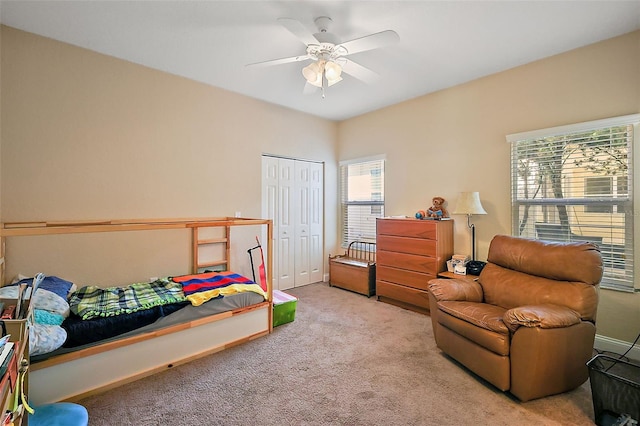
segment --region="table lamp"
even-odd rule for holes
[[[472,260],[476,260],[475,226],[470,220],[472,215],[487,214],[480,201],[479,192],[461,192],[458,198],[456,207],[451,214],[463,214],[467,215],[468,227],[471,228],[472,236]]]

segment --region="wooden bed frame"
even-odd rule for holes
[[[53,222],[4,223],[0,229],[0,258],[1,284],[5,284],[5,238],[34,235],[63,234],[188,228],[192,230],[193,272],[197,273],[200,268],[226,264],[228,270],[230,226],[262,225],[267,227],[267,301],[251,306],[176,325],[69,353],[56,356],[32,365],[29,370],[29,402],[36,405],[60,401],[76,401],[92,394],[98,393],[164,370],[254,339],[269,334],[273,329],[272,281],[273,227],[271,220],[223,217],[217,218],[155,219]],[[226,259],[202,264],[198,258],[198,246],[211,244],[226,244]],[[226,238],[199,239],[199,229],[226,226]]]

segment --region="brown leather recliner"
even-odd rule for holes
[[[460,279],[434,279],[429,282],[430,311],[436,343],[441,350],[501,390],[508,391],[522,401],[526,401],[571,390],[583,384],[588,378],[587,362],[592,356],[596,329],[595,323],[598,300],[598,287],[603,271],[601,255],[597,246],[589,242],[567,243],[555,243],[497,235],[491,242],[488,255],[488,262],[476,281]]]

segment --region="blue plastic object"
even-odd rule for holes
[[[34,407],[34,414],[29,416],[28,422],[30,426],[88,426],[88,413],[85,407],[78,404],[65,402],[60,402]]]

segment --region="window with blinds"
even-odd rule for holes
[[[640,120],[640,114],[511,135],[506,137],[511,146],[512,235],[551,241],[589,241],[599,245],[603,259],[604,271],[601,287],[625,291],[634,291],[634,253],[633,174],[633,142]]]
[[[384,158],[364,159],[340,163],[340,189],[341,199],[342,233],[341,241],[342,247],[346,248],[351,241],[368,241],[375,242],[376,236],[376,218],[384,217]]]

